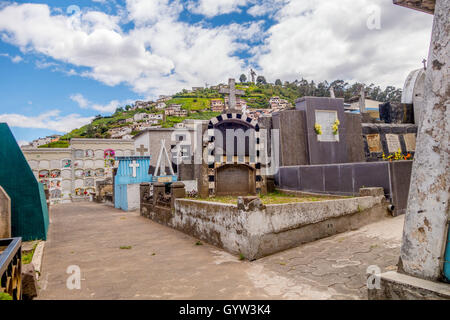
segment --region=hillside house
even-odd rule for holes
[[[156,109],[161,110],[165,108],[166,108],[166,103],[164,102],[158,102],[156,105]]]
[[[210,107],[212,112],[223,112],[225,105],[223,100],[219,99],[214,99],[210,101]]]

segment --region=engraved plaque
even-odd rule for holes
[[[335,135],[332,128],[335,122],[338,118],[337,111],[332,111],[316,110],[315,113],[316,123],[321,125],[322,129],[322,134],[318,136],[318,141],[325,142],[339,142],[339,133]]]
[[[388,152],[390,153],[394,153],[401,149],[401,145],[400,143],[399,136],[396,134],[386,134],[386,140],[388,148]]]
[[[217,170],[217,176],[216,195],[220,196],[237,195],[246,195],[255,193],[255,178],[253,172],[249,167],[242,165],[228,165],[223,167],[222,167]]]
[[[173,182],[172,181],[172,176],[167,176],[169,177],[158,177],[158,182],[165,183]]]
[[[382,148],[379,134],[369,134],[366,136],[368,145],[371,154],[372,153],[377,153],[382,152]]]
[[[405,134],[403,135],[407,151],[410,151],[415,152],[416,148],[416,135],[413,133],[408,133],[410,134]]]

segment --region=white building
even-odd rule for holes
[[[30,166],[37,180],[42,183],[49,189],[51,203],[68,202],[88,199],[91,193],[96,192],[96,183],[112,177],[112,169],[118,166],[114,158],[116,156],[129,156],[134,155],[134,145],[133,140],[111,139],[71,139],[69,148],[29,148],[21,149]]]
[[[160,110],[166,108],[166,103],[164,102],[158,102],[156,105],[156,109]]]

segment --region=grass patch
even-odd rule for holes
[[[198,241],[194,244],[197,246],[200,246],[204,244],[200,241]]]
[[[280,193],[279,191],[275,191],[266,195],[261,194],[260,198],[264,205],[277,204],[296,203],[305,202],[315,202],[329,200],[335,200],[340,198],[335,197],[319,196],[299,196]],[[219,196],[221,197],[201,198],[196,198],[196,200],[214,202],[229,204],[236,204],[238,197],[234,196]]]
[[[181,98],[177,97],[172,99],[165,103],[168,105],[173,104],[181,104],[183,109],[190,110],[197,110],[208,109],[210,105],[210,99],[206,98],[202,98],[198,97],[194,98]]]
[[[243,260],[247,259],[245,257],[241,252],[239,255],[239,260],[243,261]]]
[[[13,300],[11,296],[12,295],[10,295],[6,293],[0,292],[0,300]]]
[[[39,146],[38,148],[69,148],[69,141],[67,140],[58,140],[60,141],[53,142]]]
[[[133,249],[132,248],[132,246],[120,246],[120,249],[125,250]]]
[[[38,244],[38,242],[33,246],[32,250],[22,255],[22,264],[27,264],[31,263],[35,250]]]

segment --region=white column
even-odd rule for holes
[[[449,136],[450,126],[449,73],[449,34],[450,26],[448,16],[450,9],[450,0],[436,0],[432,36],[425,82],[425,99],[422,120],[417,139],[417,150],[413,167],[407,211],[405,219],[402,248],[400,258],[401,266],[406,273],[424,279],[436,280],[440,279],[444,251],[446,243],[447,222],[449,213],[450,163],[449,165],[450,146]]]

